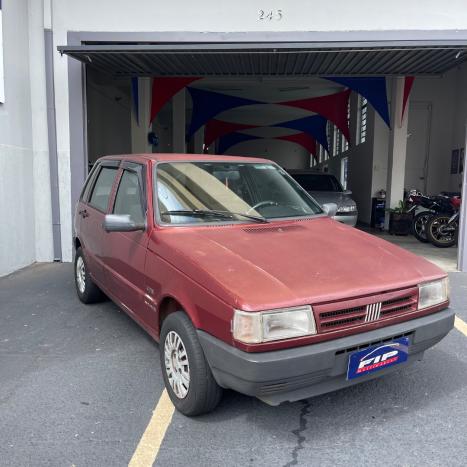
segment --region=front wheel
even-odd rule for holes
[[[195,328],[186,314],[180,310],[171,314],[163,321],[160,339],[160,359],[165,386],[174,405],[180,412],[188,416],[194,416],[212,411],[218,404],[222,395],[222,388],[216,383],[197,336]]]
[[[427,238],[433,245],[439,248],[445,248],[453,246],[457,242],[458,222],[456,221],[449,222],[451,216],[442,214],[433,217],[427,224],[426,229]]]

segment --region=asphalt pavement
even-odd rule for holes
[[[152,415],[163,389],[157,344],[127,316],[109,301],[90,306],[82,305],[75,295],[71,264],[46,264],[32,266],[0,280],[0,466],[127,466]],[[271,407],[257,400],[230,391],[226,393],[218,409],[213,413],[192,419],[175,412],[155,461],[156,466],[293,466],[377,466],[381,465],[414,466],[467,466],[467,336],[455,329],[442,342],[426,352],[424,360],[400,371],[366,383],[304,401]],[[467,322],[467,274],[451,273],[452,306],[460,318]]]

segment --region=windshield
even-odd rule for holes
[[[159,163],[155,172],[159,216],[162,223],[176,224],[243,221],[248,223],[252,220],[266,222],[271,219],[309,216],[322,213],[321,209],[287,174],[284,170],[274,164],[262,163],[188,162]]]
[[[311,174],[291,174],[294,179],[307,191],[319,191],[338,192],[342,192],[343,190],[340,184],[337,180],[333,175]]]

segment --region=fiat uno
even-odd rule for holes
[[[145,154],[103,157],[97,161],[87,179],[76,207],[74,243],[75,250],[74,273],[78,299],[87,304],[107,295],[160,343],[160,361],[166,389],[177,410],[191,416],[211,411],[218,404],[224,387],[254,396],[271,405],[303,399],[342,388],[392,372],[422,358],[424,351],[442,339],[453,328],[454,314],[449,305],[447,274],[426,260],[383,240],[333,220],[337,205],[325,203],[322,207],[279,166],[268,160],[256,158],[178,154]]]

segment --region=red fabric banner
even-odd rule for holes
[[[287,141],[292,142],[298,144],[303,147],[317,160],[317,148],[315,139],[309,135],[305,133],[298,133],[291,135],[283,136],[274,138],[274,139]]]
[[[159,77],[153,79],[152,88],[152,97],[150,118],[149,125],[150,125],[160,110],[168,101],[171,98],[179,91],[193,82],[202,78],[199,77]]]
[[[255,128],[258,126],[256,125],[251,125],[221,121],[221,120],[212,119],[205,125],[204,144],[206,149],[216,140],[221,137],[230,133],[240,130]]]
[[[415,78],[416,77],[410,76],[406,76],[405,79],[403,97],[403,103],[401,119],[401,125],[404,118],[405,113],[407,104],[410,94]]]
[[[348,89],[338,93],[316,97],[291,101],[281,102],[279,104],[305,109],[316,113],[331,121],[342,133],[346,139],[350,144],[350,134],[348,122],[348,104],[351,91],[352,90]]]

